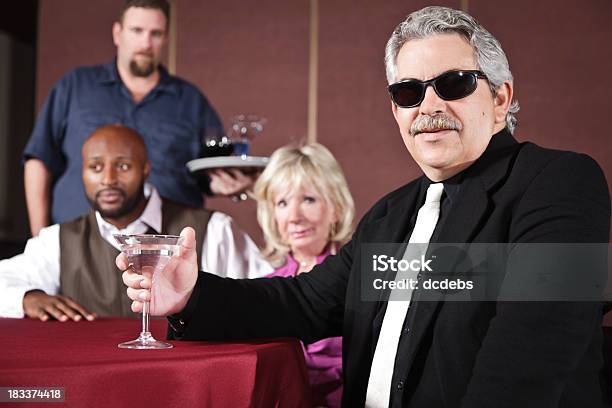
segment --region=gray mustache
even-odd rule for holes
[[[434,116],[422,116],[413,122],[410,129],[410,133],[413,137],[420,133],[427,132],[437,131],[442,130],[456,130],[460,131],[462,127],[460,123],[448,116],[444,115],[438,115]]]

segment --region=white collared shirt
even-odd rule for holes
[[[37,237],[29,239],[23,253],[11,258],[0,261],[0,317],[11,317],[20,318],[24,316],[23,305],[23,296],[28,291],[38,289],[50,295],[58,295],[60,280],[60,246],[59,237],[60,225],[56,224],[42,229]],[[253,278],[265,276],[273,271],[272,267],[264,260],[255,244],[248,235],[237,227],[230,216],[215,211],[210,218],[202,248],[201,269],[223,277],[240,278]],[[137,234],[146,233],[149,227],[161,233],[162,218],[161,199],[156,190],[151,185],[145,184],[145,194],[149,199],[141,216],[122,230],[104,220],[97,211],[95,214],[101,236],[118,250],[119,246],[112,234]]]

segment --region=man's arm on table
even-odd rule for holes
[[[28,213],[30,225],[30,229],[32,236],[37,236],[42,228],[47,227],[50,223],[50,204],[51,206],[50,195],[52,177],[50,172],[42,160],[31,158],[24,163],[24,183]]]
[[[463,402],[463,407],[557,407],[569,377],[577,368],[601,323],[601,304],[597,302],[537,302],[498,302],[496,315],[491,321],[474,366],[473,375]],[[610,205],[606,181],[600,169],[592,159],[576,154],[566,154],[552,162],[533,180],[517,208],[515,219],[511,228],[511,243],[604,243],[608,241]],[[508,264],[518,261],[511,252]],[[588,271],[576,271],[587,274],[584,279],[589,279]],[[510,269],[505,276],[512,278]],[[557,260],[551,259],[551,266]]]
[[[29,317],[45,321],[54,318],[61,321],[71,320],[79,320],[83,317],[91,321],[95,316],[69,298],[58,295],[60,282],[60,270],[59,225],[56,224],[42,229],[39,236],[29,239],[23,253],[11,258],[0,261],[0,291],[3,295],[0,299],[0,316],[16,318]]]

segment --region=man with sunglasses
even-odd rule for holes
[[[556,269],[564,255],[539,257],[538,269],[533,269],[523,249],[542,243],[607,243],[609,233],[610,201],[605,178],[597,163],[585,155],[546,149],[530,143],[518,143],[512,136],[518,104],[513,99],[513,79],[499,42],[467,13],[442,7],[428,7],[411,14],[394,31],[387,45],[385,58],[392,111],[407,149],[425,175],[382,198],[362,219],[350,243],[308,273],[295,278],[248,282],[219,278],[197,270],[192,229],[184,229],[185,242],[177,263],[163,273],[171,290],[165,291],[166,308],[150,312],[168,316],[175,338],[190,340],[244,339],[258,337],[295,336],[307,343],[329,336],[343,335],[344,407],[554,407],[601,406],[598,371],[601,366],[601,308],[594,297],[581,302],[551,301],[531,291],[529,285],[551,278],[562,285],[568,285]],[[468,265],[468,272],[484,264],[484,278],[502,276],[505,289],[516,289],[514,298],[502,290],[476,301],[452,301],[457,291],[426,291],[424,282],[432,278],[423,270],[416,276],[420,285],[406,298],[394,301],[394,290],[372,302],[365,299],[363,289],[372,281],[371,259],[364,244],[384,242],[437,243],[504,243],[502,256],[487,256],[481,264]],[[127,271],[122,275],[135,312],[149,296],[150,281]],[[572,271],[588,285],[593,284],[589,267]],[[122,254],[116,259],[119,269],[128,267]],[[451,263],[451,271],[459,271],[460,262]],[[222,302],[224,310],[211,311]]]

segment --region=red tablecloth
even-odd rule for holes
[[[302,351],[297,341],[287,339],[234,343],[190,342],[170,341],[176,347],[166,350],[130,350],[117,348],[118,343],[136,338],[140,329],[140,320],[102,318],[92,322],[42,322],[26,319],[0,319],[0,387],[63,387],[65,391],[65,404],[45,403],[45,407],[59,406],[92,407],[142,406],[151,407],[300,407],[309,405],[309,393]],[[151,324],[152,333],[158,339],[165,339],[166,325],[165,320],[153,320]],[[19,408],[30,405],[20,403]]]

